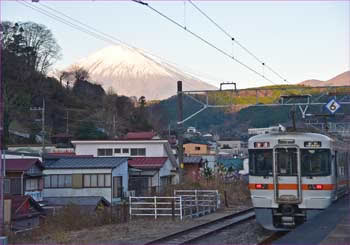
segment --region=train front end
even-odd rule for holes
[[[255,209],[257,222],[269,230],[289,230],[311,218],[330,205],[334,196],[333,185],[334,180],[331,174],[331,169],[332,155],[331,151],[332,139],[324,135],[308,133],[280,133],[261,135],[251,137],[248,144],[249,150],[249,186],[251,193],[252,202]]]

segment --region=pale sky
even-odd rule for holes
[[[258,57],[293,84],[309,79],[327,80],[350,69],[350,6],[349,1],[245,1],[194,1],[194,3],[204,11],[222,27]],[[144,49],[179,65],[185,69],[199,74],[212,84],[218,86],[220,82],[232,81],[237,83],[238,88],[242,88],[266,85],[273,85],[253,73],[166,20],[145,6],[129,1],[41,1],[40,4],[27,1],[30,5],[43,8],[43,4],[50,7],[134,46]],[[15,21],[31,21],[46,25],[53,33],[62,49],[62,59],[54,65],[58,68],[63,68],[101,48],[111,45],[72,28],[33,10],[15,1],[1,1],[1,20]],[[179,1],[146,1],[153,7],[186,26],[190,30],[206,39],[269,78],[279,84],[283,83],[280,78],[270,73],[234,43],[194,8],[189,2]]]

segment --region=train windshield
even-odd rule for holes
[[[301,163],[302,175],[305,176],[325,176],[330,175],[331,163],[331,157],[330,150],[326,149],[301,149]]]
[[[262,150],[249,150],[249,167],[250,175],[267,176],[272,176],[273,151],[269,149],[266,149]]]

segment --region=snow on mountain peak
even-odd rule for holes
[[[133,96],[145,96],[148,100],[159,99],[164,99],[176,94],[176,86],[178,80],[184,81],[184,90],[189,89],[215,89],[215,87],[190,76],[171,65],[162,62],[138,49],[125,46],[126,45],[114,45],[102,49],[77,62],[75,65],[86,69],[89,73],[91,80],[102,85],[106,91],[111,87],[120,95]]]

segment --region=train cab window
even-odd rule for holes
[[[249,167],[250,175],[261,176],[272,176],[272,170],[273,154],[272,150],[268,150],[264,149],[265,150],[249,150]]]
[[[296,148],[277,148],[275,152],[276,154],[276,161],[277,171],[278,175],[282,175],[286,176],[297,175],[297,153]]]
[[[325,176],[330,175],[331,158],[330,151],[327,149],[302,149],[301,152],[301,168],[302,172],[301,172],[303,176]]]

